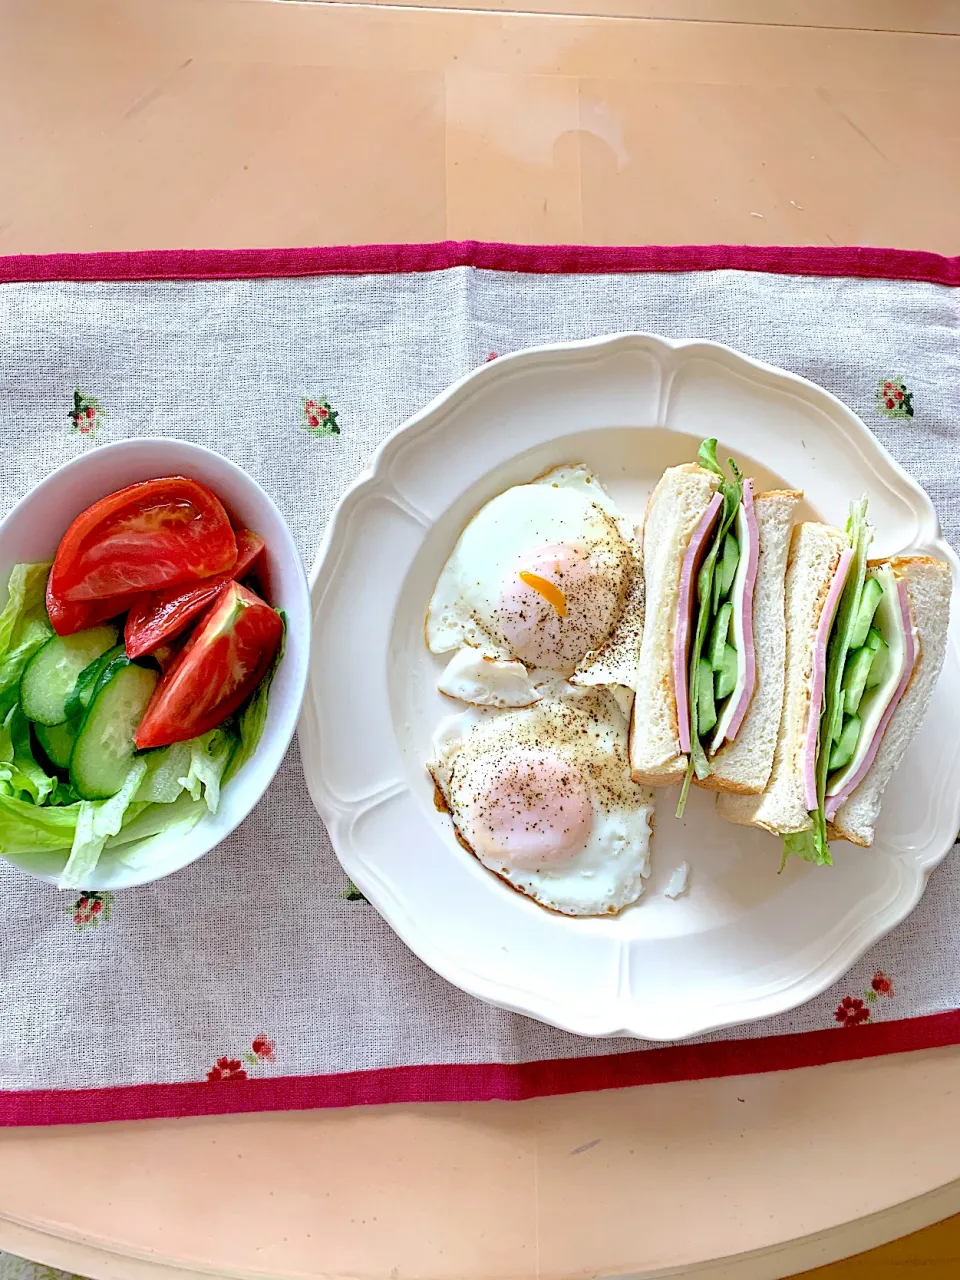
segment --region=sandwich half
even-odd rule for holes
[[[888,644],[884,661],[888,664],[884,684],[874,682],[875,694],[870,702],[866,692],[858,710],[862,727],[854,756],[841,775],[828,780],[825,812],[830,838],[841,838],[865,847],[871,846],[885,789],[920,726],[930,702],[945,657],[952,583],[948,564],[926,556],[900,557],[869,567],[867,574],[883,584],[884,599],[874,618],[873,631],[883,639],[885,604],[888,594],[894,609],[899,608],[903,627],[894,627],[894,634],[903,636],[906,652],[902,669],[895,646]],[[884,701],[883,689],[895,689],[889,702]],[[893,686],[898,671],[901,679]]]
[[[821,865],[832,862],[827,839],[844,838],[865,846],[871,845],[884,790],[918,728],[931,697],[945,654],[951,586],[949,566],[926,556],[867,563],[867,549],[872,536],[864,501],[854,506],[845,532],[817,523],[802,524],[794,531],[786,580],[786,658],[783,708],[770,782],[760,797],[719,795],[716,810],[726,820],[761,827],[783,837],[784,858],[794,854]]]
[[[784,575],[795,508],[802,495],[792,490],[758,494],[730,460],[731,481],[717,464],[715,439],[701,445],[700,463],[668,468],[649,500],[644,520],[643,550],[646,584],[646,610],[638,663],[630,742],[631,771],[635,781],[657,786],[684,784],[678,813],[682,811],[690,779],[715,790],[755,794],[763,791],[771,771],[782,705],[784,665]]]

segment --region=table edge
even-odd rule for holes
[[[914,1198],[824,1230],[758,1249],[692,1265],[616,1273],[616,1280],[667,1280],[682,1276],[686,1280],[780,1280],[872,1250],[937,1223],[960,1212],[960,1177]],[[238,1280],[258,1273],[199,1270],[131,1253],[109,1250],[88,1240],[57,1235],[0,1214],[0,1250],[94,1280],[214,1280]],[[359,1280],[358,1276],[323,1271],[323,1280]],[[535,1276],[518,1274],[516,1280],[539,1280]],[[595,1280],[614,1280],[614,1273],[606,1273]]]

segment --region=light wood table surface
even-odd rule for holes
[[[300,244],[473,238],[533,241],[879,244],[958,253],[960,196],[960,5],[950,0],[529,0],[530,13],[507,12],[511,0],[490,0],[479,9],[240,0],[0,0],[0,252]],[[254,1276],[388,1280],[515,1280],[624,1274],[772,1280],[888,1241],[960,1210],[960,1050],[943,1050],[808,1070],[510,1104],[404,1107],[0,1133],[0,1247],[97,1277]],[[831,1280],[953,1279],[960,1271],[960,1228],[951,1223],[822,1273]]]

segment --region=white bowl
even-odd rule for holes
[[[149,856],[121,861],[122,848],[105,851],[86,889],[115,890],[151,882],[190,865],[231,833],[246,817],[269,786],[291,742],[303,700],[310,642],[310,607],[304,568],[291,534],[276,505],[259,484],[233,462],[202,446],[161,437],[123,441],[103,446],[60,467],[24,497],[0,523],[0,599],[5,599],[10,569],[15,563],[52,560],[62,535],[74,517],[98,499],[130,484],[166,475],[183,474],[208,485],[240,523],[262,535],[266,545],[265,587],[271,604],[285,613],[287,624],[285,653],[271,685],[266,724],[256,751],[224,788],[216,815],[207,814],[188,833],[154,837],[138,849]],[[30,854],[29,860],[7,856],[7,860],[39,878],[56,882],[64,860],[56,855]]]
[[[448,816],[437,813],[425,764],[436,723],[455,708],[435,687],[444,660],[426,652],[423,613],[441,567],[470,516],[498,492],[562,463],[584,461],[605,481],[614,499],[637,521],[664,466],[692,460],[702,437],[713,434],[762,487],[799,487],[809,495],[803,513],[842,525],[850,499],[867,494],[876,535],[871,554],[928,553],[950,562],[959,603],[960,562],[942,538],[931,501],[848,408],[819,386],[713,343],[626,334],[521,351],[488,364],[462,378],[390,437],[342,500],[328,526],[312,575],[315,650],[299,737],[307,784],[347,874],[418,956],[471,995],[582,1034],[670,1040],[782,1013],[821,993],[917,905],[931,870],[952,848],[960,821],[960,609],[953,609],[947,658],[930,712],[887,792],[873,848],[837,843],[833,869],[793,863],[779,876],[780,845],[771,835],[718,820],[710,793],[695,788],[682,821],[672,818],[676,791],[658,792],[652,878],[641,901],[615,918],[573,919],[548,913],[507,886],[458,845]],[[692,866],[689,891],[674,902],[662,894],[673,869],[684,860]]]

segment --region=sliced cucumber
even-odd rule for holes
[[[867,577],[864,582],[856,618],[850,635],[849,646],[850,650],[859,649],[865,643],[883,592],[882,584],[875,577]]]
[[[78,720],[68,720],[58,725],[48,726],[39,723],[34,726],[37,740],[50,761],[58,768],[64,769],[68,768],[80,725]]]
[[[698,716],[697,728],[701,739],[715,726],[717,717],[714,699],[713,671],[708,661],[700,657],[699,664]]]
[[[733,603],[727,602],[722,605],[715,618],[709,644],[708,656],[713,671],[719,671],[724,661],[724,653],[727,646],[727,641],[733,610]]]
[[[124,647],[121,643],[109,649],[93,661],[80,673],[75,686],[66,703],[67,719],[82,718],[90,703],[101,675],[115,658],[125,652]]]
[[[854,714],[845,720],[838,740],[831,750],[828,766],[831,771],[842,768],[850,762],[855,752],[861,728],[861,719]]]
[[[722,557],[718,569],[718,573],[720,581],[719,595],[722,600],[729,592],[733,582],[740,556],[739,545],[733,533],[729,532],[725,536],[723,546]]]
[[[889,647],[877,631],[872,629],[868,636],[867,647],[873,650],[872,662],[866,681],[866,689],[873,689],[882,684],[886,674],[889,660]],[[876,643],[871,646],[871,637],[876,637]]]
[[[81,727],[70,761],[70,781],[79,796],[87,800],[105,799],[117,794],[126,779],[135,755],[134,735],[159,678],[156,672],[130,662],[124,658],[117,658],[104,672]]]
[[[717,701],[721,701],[732,693],[737,684],[738,674],[738,657],[736,649],[726,644],[720,665],[716,670],[716,679],[715,694]]]
[[[844,710],[847,715],[853,715],[857,713],[866,685],[875,655],[871,649],[865,646],[848,655],[842,680],[842,688],[844,696]]]
[[[80,675],[91,663],[117,642],[117,628],[110,626],[101,626],[63,637],[55,636],[40,648],[27,665],[21,678],[20,695],[21,706],[25,716],[34,722],[49,725],[59,724],[67,719],[66,704],[76,685]]]
[[[843,727],[844,717],[844,698],[837,698],[834,710],[834,721],[832,726],[829,730],[829,742],[834,743],[839,741]],[[824,726],[825,733],[828,726]]]

